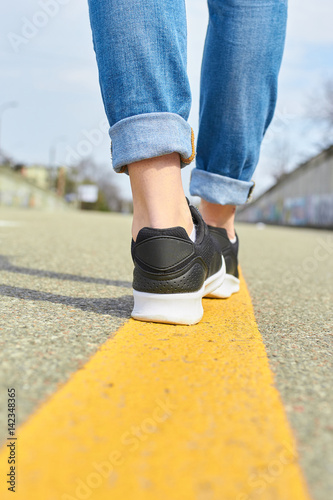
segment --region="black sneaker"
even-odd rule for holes
[[[240,286],[239,274],[238,269],[238,254],[239,242],[237,234],[236,237],[236,242],[232,244],[228,237],[227,232],[224,228],[219,228],[211,226],[207,226],[211,235],[217,247],[223,256],[225,261],[226,269],[226,275],[222,285],[209,294],[208,297],[219,298],[228,298],[234,293],[238,293]]]
[[[197,323],[201,320],[203,314],[202,297],[212,292],[222,284],[225,274],[225,266],[223,257],[216,247],[209,233],[208,228],[197,209],[190,206],[193,221],[196,227],[196,239],[194,244],[183,227],[174,227],[165,229],[143,228],[139,232],[135,243],[132,239],[132,256],[134,264],[133,284],[134,306],[132,317],[138,320],[176,324],[184,324],[189,325]]]

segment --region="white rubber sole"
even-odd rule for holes
[[[228,298],[233,294],[238,292],[240,288],[240,280],[234,276],[230,274],[226,274],[225,278],[222,284],[216,289],[208,295],[207,296],[211,298]]]
[[[196,292],[172,294],[156,294],[137,291],[133,289],[134,303],[134,307],[131,316],[136,320],[162,323],[192,325],[198,323],[201,319],[203,315],[202,297],[206,296],[221,286],[226,275],[224,259],[222,257],[222,267],[218,272],[207,279],[200,290]]]

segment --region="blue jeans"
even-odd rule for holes
[[[196,157],[196,166],[192,171],[190,193],[213,203],[238,205],[246,202],[253,187],[252,176],[258,162],[261,143],[266,130],[272,119],[277,97],[277,80],[283,52],[287,12],[287,0],[208,0],[209,18],[203,57],[201,75],[199,130],[196,154],[193,131],[187,121],[191,105],[191,92],[187,74],[187,38],[185,0],[88,0],[94,47],[96,54],[102,95],[106,112],[110,125],[111,149],[113,167],[116,172],[127,172],[127,165],[136,161],[175,152],[179,152],[182,167],[190,163]]]

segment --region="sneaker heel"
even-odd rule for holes
[[[229,274],[226,274],[225,278],[222,284],[216,289],[208,294],[207,297],[212,298],[228,298],[233,294],[239,292],[240,286],[240,280],[234,276]]]
[[[201,319],[203,315],[202,298],[203,292],[201,291],[191,293],[171,294],[154,294],[133,290],[134,302],[134,307],[131,316],[136,320],[167,323],[172,324],[177,324],[192,325],[198,323]]]

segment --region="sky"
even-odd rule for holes
[[[91,39],[87,2],[79,0],[17,0],[13,2],[3,2],[0,20],[0,111],[1,118],[0,148],[17,163],[36,164],[65,164],[77,160],[92,157],[96,162],[110,167],[110,177],[119,187],[125,197],[131,196],[128,175],[113,173],[110,162],[110,142],[107,131],[107,125],[99,88],[96,62]],[[255,175],[257,195],[268,188],[273,182],[272,172],[273,156],[280,139],[288,143],[290,161],[289,168],[315,153],[318,147],[316,131],[309,129],[308,111],[309,99],[319,93],[324,81],[333,76],[333,38],[332,21],[333,7],[332,0],[290,0],[286,46],[279,79],[279,94],[275,118],[264,140],[260,160]],[[205,0],[187,0],[188,44],[188,72],[192,93],[192,108],[189,121],[197,137],[199,105],[200,66],[208,18],[207,4]],[[192,165],[182,170],[186,195]],[[14,101],[15,106],[1,112],[2,106]]]

